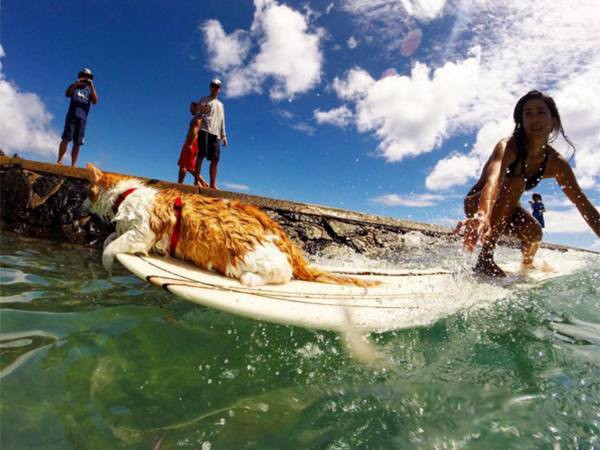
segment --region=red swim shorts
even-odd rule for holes
[[[185,149],[185,143],[182,147],[181,152],[179,159],[178,164],[181,168],[185,168],[188,172],[194,172],[196,163],[198,150],[197,139],[193,141],[190,149]]]

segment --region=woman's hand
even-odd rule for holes
[[[487,241],[491,228],[489,217],[479,212],[472,217],[459,224],[454,232],[458,232],[460,228],[464,228],[463,246],[467,251],[472,252],[475,248],[479,239],[483,242]]]

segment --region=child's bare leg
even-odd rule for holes
[[[178,175],[178,183],[182,184],[184,180],[187,172],[187,169],[183,167],[180,167]]]

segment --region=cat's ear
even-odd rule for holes
[[[87,166],[86,166],[89,172],[91,182],[94,183],[98,183],[98,181],[102,178],[103,174],[102,172],[91,163],[88,163]]]

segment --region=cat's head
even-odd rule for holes
[[[114,189],[121,182],[132,179],[131,177],[106,173],[103,172],[92,164],[87,163],[88,176],[90,183],[88,193],[88,197],[84,203],[84,207],[101,216],[108,216],[112,209],[112,204],[117,194]]]

